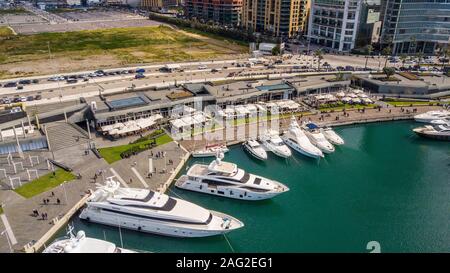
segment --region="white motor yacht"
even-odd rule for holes
[[[296,117],[291,117],[291,122],[288,129],[281,137],[286,144],[293,149],[298,152],[302,154],[313,158],[317,158],[324,157],[323,152],[311,143],[305,133],[300,127],[295,118]]]
[[[289,158],[292,154],[290,149],[285,145],[283,141],[280,137],[277,131],[273,130],[268,130],[264,135],[260,137],[260,140],[265,148],[267,150],[272,152],[278,156],[285,158]]]
[[[73,233],[73,228],[69,226],[68,236],[56,240],[50,245],[44,249],[43,253],[137,253],[127,249],[116,247],[117,246],[113,243],[98,239],[92,238],[87,237],[84,231],[78,231],[75,237]]]
[[[213,157],[217,155],[219,153],[225,153],[229,151],[229,149],[225,146],[227,145],[220,144],[217,144],[213,145],[208,145],[204,148],[199,150],[194,151],[192,154],[193,157]]]
[[[450,141],[450,124],[440,124],[436,125],[425,125],[425,126],[413,129],[414,132],[419,135],[428,138],[440,140]]]
[[[330,127],[326,127],[324,128],[320,128],[320,131],[325,137],[329,142],[335,145],[342,145],[344,144],[344,140]]]
[[[441,120],[450,119],[450,111],[445,110],[442,110],[438,111],[429,111],[425,113],[419,114],[414,116],[415,121],[419,122],[428,123],[429,123],[434,120]]]
[[[264,177],[248,173],[242,169],[238,168],[236,164],[222,161],[223,155],[220,155],[208,165],[200,164],[195,164],[188,170],[187,174],[180,177],[177,181],[175,185],[180,188],[188,190],[194,191],[231,198],[247,200],[261,200],[271,198],[281,193],[288,191],[289,188],[281,183]]]
[[[245,151],[246,151],[252,156],[257,159],[262,160],[267,160],[267,153],[264,148],[257,140],[251,139],[246,141],[242,144]]]
[[[335,151],[335,150],[334,146],[330,143],[320,131],[316,124],[311,123],[307,123],[305,126],[305,133],[311,142],[313,144],[325,153],[331,153]]]
[[[145,189],[131,188],[121,188],[119,182],[115,181],[110,176],[104,186],[100,186],[88,199],[86,209],[85,207],[78,217],[87,221],[125,228],[139,231],[152,233],[169,236],[182,237],[202,237],[222,234],[245,226],[242,222],[228,215],[203,208],[195,204],[160,193]]]

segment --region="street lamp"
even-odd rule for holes
[[[14,252],[10,241],[9,236],[7,233],[7,230],[6,229],[0,233],[1,236],[5,235],[5,236],[7,240],[10,251],[10,253],[13,253]]]
[[[67,181],[64,181],[61,185],[63,189],[65,197],[66,205],[68,205],[68,200],[66,191],[65,186],[64,186]]]

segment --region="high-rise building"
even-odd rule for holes
[[[421,52],[428,54],[432,54],[436,49],[438,45],[449,45],[450,39],[450,0],[382,0],[382,11],[383,25],[381,41],[384,44],[392,44],[392,50],[393,54],[411,54]]]
[[[256,32],[259,32],[274,35],[274,36],[291,37],[295,36],[305,30],[307,20],[309,0],[243,0],[242,17],[242,21],[241,25],[246,29]]]
[[[381,0],[363,0],[361,7],[361,12],[360,12],[358,28],[357,39],[356,43],[358,47],[363,47],[367,45],[377,43],[380,41],[381,29],[382,23],[380,18]]]
[[[325,46],[340,51],[349,51],[355,47],[362,0],[312,0],[308,28],[308,38],[310,42]]]
[[[178,5],[178,0],[141,0],[141,4],[140,6],[149,10],[159,10],[170,7],[174,7]]]
[[[235,26],[240,24],[241,13],[242,7],[242,0],[185,0],[185,15],[189,18],[195,18],[206,22],[210,21],[224,25]]]

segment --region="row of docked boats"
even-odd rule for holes
[[[324,153],[331,153],[335,151],[334,145],[344,145],[344,141],[331,127],[320,128],[316,125],[312,123],[308,123],[301,127],[293,116],[292,118],[288,129],[280,136],[277,131],[269,130],[257,140],[251,139],[243,143],[243,147],[249,154],[258,159],[263,160],[267,160],[267,151],[273,152],[276,155],[285,158],[289,158],[292,154],[290,148],[306,156],[314,158],[319,158],[324,157]]]
[[[426,125],[412,129],[418,135],[427,138],[441,140],[450,141],[450,111],[446,110],[441,110],[439,111],[431,111],[414,116],[415,121],[423,123],[428,123]]]

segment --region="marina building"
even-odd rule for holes
[[[362,0],[312,0],[308,28],[308,38],[310,42],[334,49],[334,50],[347,52],[354,48],[356,44],[358,25],[362,2]]]
[[[382,39],[383,44],[392,44],[392,52],[397,55],[404,54],[413,54],[418,52],[422,52],[426,54],[433,54],[439,46],[443,47],[448,46],[450,39],[450,1],[442,0],[387,0],[382,3],[383,24]]]
[[[269,34],[278,37],[293,37],[304,31],[306,27],[306,19],[308,14],[309,0],[243,0],[242,17],[242,26],[246,29],[255,32],[259,32]]]
[[[150,10],[159,11],[157,10],[165,9],[170,7],[174,7],[178,5],[178,0],[141,0],[140,2],[140,6],[143,8]]]
[[[221,24],[221,25],[236,26],[240,24],[241,13],[242,7],[242,0],[186,0],[184,6],[185,4],[185,15],[189,18],[194,18],[206,22],[213,22]]]

